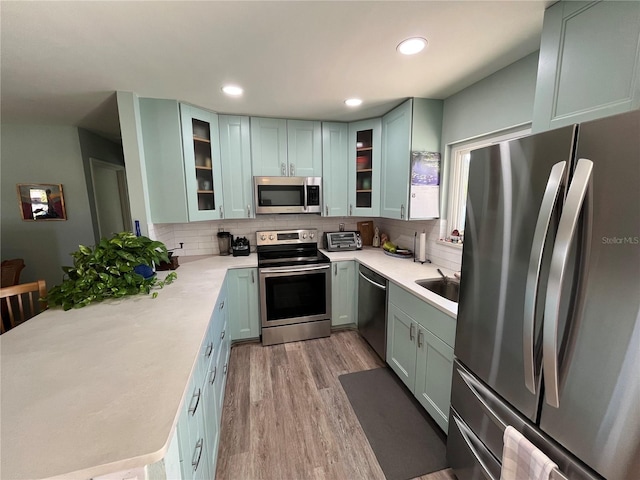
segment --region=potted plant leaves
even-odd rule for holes
[[[155,264],[168,260],[167,247],[161,242],[152,240],[144,236],[137,236],[129,232],[121,232],[108,239],[104,238],[93,248],[80,245],[78,250],[72,253],[74,267],[62,267],[65,274],[62,284],[54,286],[45,297],[50,306],[60,305],[65,310],[83,307],[93,302],[99,302],[108,298],[117,298],[144,293],[149,294],[152,289],[157,289],[173,282],[178,277],[174,271],[163,280],[159,280],[153,270]],[[157,295],[157,291],[152,293],[154,299]]]

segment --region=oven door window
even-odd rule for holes
[[[304,186],[300,185],[292,185],[288,186],[278,185],[262,185],[258,187],[259,205],[263,207],[280,206],[304,206]]]
[[[268,277],[264,278],[267,317],[267,322],[292,318],[307,317],[326,314],[326,272],[319,273],[306,273],[302,275],[293,275]]]

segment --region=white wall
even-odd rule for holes
[[[61,269],[62,265],[72,265],[72,259],[69,253],[77,250],[79,244],[94,245],[94,239],[91,216],[77,128],[68,126],[43,126],[2,124],[1,129],[1,227],[0,242],[2,259],[23,258],[26,266],[21,275],[21,282],[45,279],[48,287],[61,283],[63,273]],[[68,221],[23,221],[19,210],[16,189],[16,183],[43,183],[62,184]]]

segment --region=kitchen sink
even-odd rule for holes
[[[459,282],[449,279],[446,280],[442,278],[432,278],[428,279],[415,280],[417,284],[436,294],[456,303],[458,303],[459,295],[459,289],[460,285]]]

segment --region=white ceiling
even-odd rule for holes
[[[1,27],[1,122],[78,125],[110,136],[119,136],[114,90],[132,91],[141,96],[181,100],[219,112],[293,118],[348,121],[381,115],[408,97],[445,98],[538,49],[544,9],[554,1],[328,1],[62,2],[1,1],[0,5]],[[423,36],[430,41],[427,50],[408,58],[395,52],[398,43],[409,36]],[[244,86],[245,95],[239,99],[226,98],[219,89],[229,81]],[[351,110],[343,104],[344,99],[354,96],[364,99],[363,106]]]

